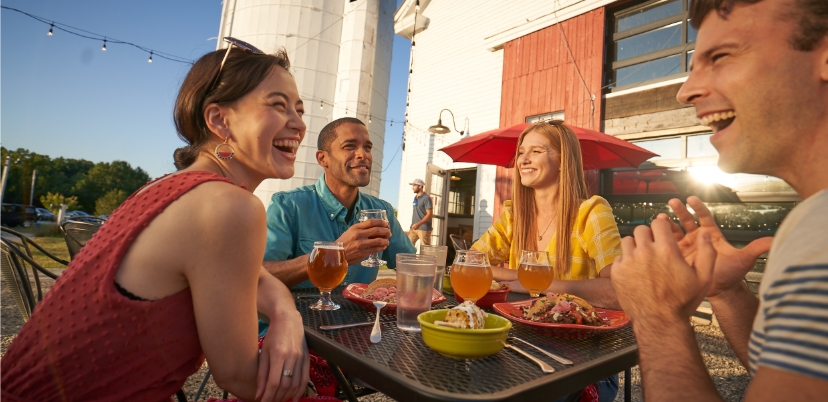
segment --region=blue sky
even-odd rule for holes
[[[96,162],[126,161],[145,170],[154,177],[173,171],[172,152],[183,143],[177,137],[172,119],[172,107],[181,82],[190,66],[154,57],[152,64],[146,62],[150,54],[128,46],[108,43],[106,52],[101,51],[102,42],[77,37],[56,29],[53,36],[47,36],[48,25],[16,12],[3,9],[0,35],[0,140],[7,149],[23,148],[52,157],[84,159]],[[18,9],[50,20],[192,60],[215,49],[220,20],[221,0],[161,0],[123,1],[87,0],[70,2],[55,0],[3,0],[2,5]],[[387,119],[404,120],[410,41],[395,35]],[[380,196],[396,207],[399,189],[401,152],[397,152],[401,142],[403,123],[387,126]]]

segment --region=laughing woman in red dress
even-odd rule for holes
[[[246,43],[227,38],[230,47],[204,55],[192,68],[183,83],[175,105],[174,118],[178,134],[188,145],[175,151],[177,172],[145,185],[121,205],[66,270],[33,313],[2,359],[2,401],[167,401],[201,365],[206,356],[218,386],[245,400],[281,401],[300,397],[308,381],[308,352],[304,340],[302,321],[288,289],[261,267],[266,242],[265,209],[252,192],[266,178],[290,178],[294,172],[295,152],[305,133],[302,103],[284,51],[268,56]],[[257,346],[257,310],[278,324],[266,339],[260,355]]]

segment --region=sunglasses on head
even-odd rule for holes
[[[547,123],[553,126],[560,126],[564,125],[564,121],[562,120],[551,120],[547,121]]]
[[[254,54],[264,54],[264,52],[254,46],[253,45],[238,39],[231,37],[224,37],[222,41],[229,43],[229,45],[222,61],[221,62],[218,72],[215,77],[209,89],[208,93],[213,91],[218,82],[219,77],[232,48],[235,47]]]

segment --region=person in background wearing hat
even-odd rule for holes
[[[423,245],[430,245],[432,229],[431,221],[433,214],[432,202],[428,194],[424,193],[425,182],[421,179],[414,179],[411,183],[415,196],[413,202],[412,224],[408,234],[412,244],[416,245],[418,238]]]

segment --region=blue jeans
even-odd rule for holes
[[[597,388],[599,397],[599,402],[611,402],[615,399],[618,389],[618,374],[615,374],[607,378],[596,383]],[[563,402],[567,397],[567,395],[556,400],[555,402]]]

